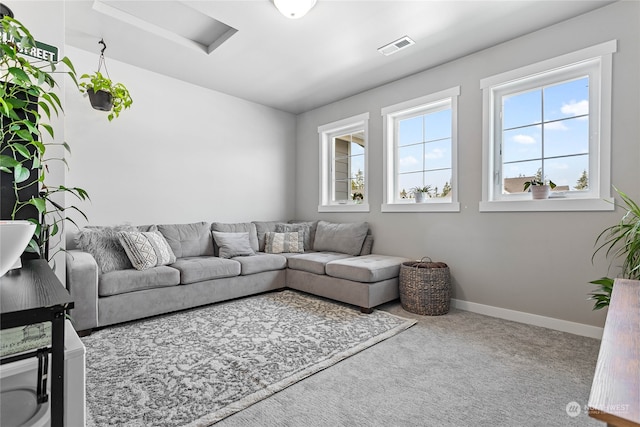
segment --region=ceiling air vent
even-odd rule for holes
[[[412,39],[407,36],[401,38],[386,45],[379,48],[378,49],[379,52],[386,56],[388,56],[397,52],[416,43]]]

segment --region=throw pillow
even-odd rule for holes
[[[366,222],[356,223],[332,223],[324,221],[319,221],[316,232],[314,244],[314,250],[319,251],[329,251],[349,254],[355,256],[359,255],[368,231],[368,225]]]
[[[137,231],[136,228],[130,225],[120,225],[116,226],[89,226],[79,231],[75,237],[75,241],[79,249],[92,255],[96,262],[100,273],[106,273],[117,270],[131,269],[132,265],[124,249],[119,241],[118,233],[122,231]]]
[[[297,223],[293,224],[281,223],[276,225],[275,232],[281,233],[292,232],[297,232],[302,235],[304,248],[311,249],[313,245],[312,244],[310,228],[312,227],[307,223]]]
[[[296,232],[287,232],[283,233],[273,232],[267,232],[265,235],[265,253],[304,253],[304,245],[302,233]]]
[[[162,234],[158,232],[133,232],[125,231],[118,233],[119,240],[130,260],[134,268],[138,270],[145,270],[157,266],[172,264],[176,261],[176,257]]]
[[[214,231],[212,232],[215,242],[219,249],[219,257],[224,258],[232,258],[238,256],[246,256],[255,255],[255,252],[252,248],[250,241],[248,232],[220,232]]]
[[[254,252],[257,252],[259,249],[259,243],[258,241],[256,225],[250,222],[240,223],[227,223],[213,222],[211,225],[211,231],[217,232],[234,233],[248,233],[249,238],[251,247]],[[217,250],[214,245],[215,255],[217,255]]]

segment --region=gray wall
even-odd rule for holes
[[[601,327],[606,313],[592,311],[592,303],[586,299],[592,288],[587,282],[607,274],[608,262],[600,256],[592,266],[591,259],[595,238],[602,229],[617,222],[623,213],[619,208],[614,212],[558,212],[480,213],[482,170],[482,101],[479,83],[482,78],[540,61],[614,39],[618,39],[618,51],[613,58],[612,183],[640,201],[639,173],[640,61],[640,2],[617,3],[517,39],[300,115],[297,122],[296,216],[302,218],[320,218],[337,221],[369,221],[375,235],[374,252],[417,258],[424,256],[447,262],[452,270],[455,299],[498,308]],[[382,193],[382,107],[452,87],[461,85],[459,104],[459,196],[461,213],[381,213]],[[318,126],[364,112],[371,113],[368,153],[371,213],[318,213]]]
[[[108,122],[106,113],[91,109],[89,101],[69,85],[66,94],[66,138],[72,147],[67,183],[85,188],[89,192],[92,202],[81,205],[94,225],[158,223],[184,223],[196,221],[212,221],[231,222],[287,218],[293,215],[295,143],[295,116],[287,113],[193,85],[110,59],[106,50],[106,58],[109,74],[113,80],[126,84],[134,101],[131,109],[123,111],[118,119]],[[94,71],[97,66],[98,52],[87,52],[67,45],[67,54],[73,61],[78,75]]]

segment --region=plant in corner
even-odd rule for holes
[[[28,60],[21,54],[36,46],[36,42],[28,29],[21,22],[6,15],[0,21],[2,37],[0,41],[0,119],[1,123],[0,171],[3,175],[3,204],[10,202],[4,219],[24,219],[37,225],[27,251],[50,261],[55,254],[49,254],[50,239],[61,231],[65,220],[75,223],[64,212],[70,209],[79,212],[86,220],[86,215],[75,206],[64,206],[55,200],[59,196],[70,194],[82,201],[88,199],[88,194],[82,188],[48,184],[49,161],[61,161],[66,165],[64,155],[47,157],[48,149],[59,145],[69,152],[69,147],[66,143],[46,142],[55,141],[54,128],[49,122],[62,111],[62,104],[55,90],[58,86],[54,77],[58,66],[64,64],[68,69],[67,73],[77,86],[75,70],[70,60],[66,57],[57,62]],[[4,189],[8,190],[5,197]]]
[[[606,228],[597,236],[596,243],[597,247],[592,256],[592,263],[598,251],[605,250],[605,257],[615,259],[622,258],[621,277],[629,279],[640,280],[640,208],[628,195],[614,187],[615,190],[623,201],[625,213],[619,223]],[[594,303],[594,310],[601,309],[609,305],[615,279],[607,277],[603,277],[589,283],[597,285],[597,290],[589,294]]]

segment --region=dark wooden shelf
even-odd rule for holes
[[[11,272],[0,278],[0,328],[5,329],[50,321],[52,325],[51,354],[51,426],[64,426],[64,322],[67,310],[73,308],[74,304],[68,292],[44,259],[25,261],[21,269]],[[24,357],[30,357],[31,352]]]

